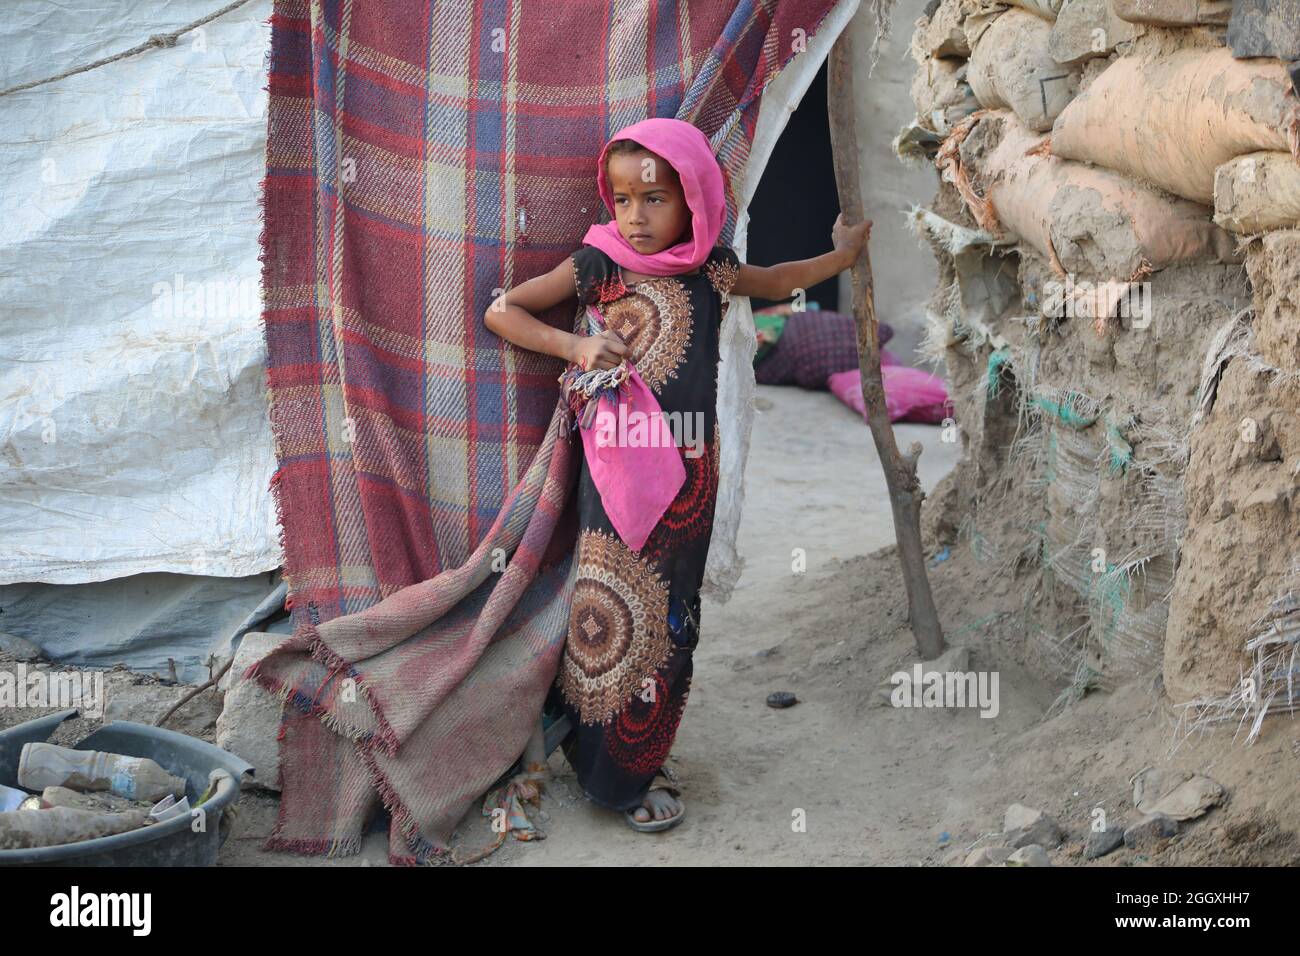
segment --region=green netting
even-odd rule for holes
[[[1074,429],[1082,430],[1094,424],[1098,417],[1098,412],[1093,410],[1097,403],[1082,393],[1069,391],[1065,391],[1056,396],[1041,394],[1035,395],[1031,400],[1031,405]]]
[[[1011,360],[1010,348],[1005,347],[996,349],[990,353],[987,361],[986,378],[986,392],[988,400],[994,400],[1000,395],[1002,370]]]
[[[1109,471],[1115,475],[1123,475],[1133,460],[1133,445],[1127,441],[1121,430],[1120,426],[1107,415],[1106,426],[1106,440],[1109,451]],[[1125,420],[1125,428],[1132,425],[1132,416]]]

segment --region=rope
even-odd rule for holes
[[[27,90],[61,80],[155,48],[174,47],[180,36],[246,4],[250,0],[235,0],[219,10],[171,32],[152,35],[146,41],[120,53],[82,65],[53,76],[11,87],[0,92],[0,97]]]

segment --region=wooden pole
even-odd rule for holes
[[[922,660],[937,658],[946,647],[928,580],[920,530],[920,508],[925,496],[917,477],[917,462],[923,446],[914,441],[905,457],[899,453],[884,398],[869,249],[864,245],[860,257],[851,268],[853,313],[856,322],[861,381],[868,421],[887,484],[903,577],[908,599],[909,621]],[[854,54],[850,28],[846,26],[835,42],[829,56],[828,91],[829,122],[835,172],[841,211],[847,224],[859,223],[865,219],[859,176],[860,164],[855,125]]]

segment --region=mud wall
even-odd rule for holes
[[[1239,59],[1229,45],[1231,4],[1108,0],[990,3],[985,0],[944,0],[929,5],[912,32],[914,118],[893,143],[900,160],[931,165],[938,193],[910,217],[917,237],[933,251],[938,279],[926,308],[925,354],[946,370],[955,399],[964,459],[926,504],[923,523],[931,542],[971,546],[995,574],[1020,578],[1018,619],[1032,663],[1066,678],[1078,692],[1147,674],[1161,674],[1170,702],[1277,708],[1289,702],[1264,695],[1286,685],[1278,648],[1296,646],[1300,524],[1293,506],[1300,484],[1300,108],[1286,65],[1299,51]],[[1241,694],[1243,675],[1253,677],[1252,694]]]

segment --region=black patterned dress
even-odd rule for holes
[[[685,483],[639,553],[630,550],[612,527],[584,459],[578,485],[577,577],[564,652],[550,708],[568,713],[573,729],[562,745],[584,791],[596,803],[619,811],[639,807],[652,779],[669,753],[686,703],[693,669],[691,658],[699,636],[700,592],[711,535],[718,483],[719,444],[716,411],[720,324],[740,265],[732,250],[716,247],[697,274],[649,278],[626,286],[619,266],[602,251],[586,245],[572,256],[579,302],[594,305],[630,347],[630,359],[665,413],[683,412],[678,444],[702,443],[702,454],[679,447],[686,473]]]

